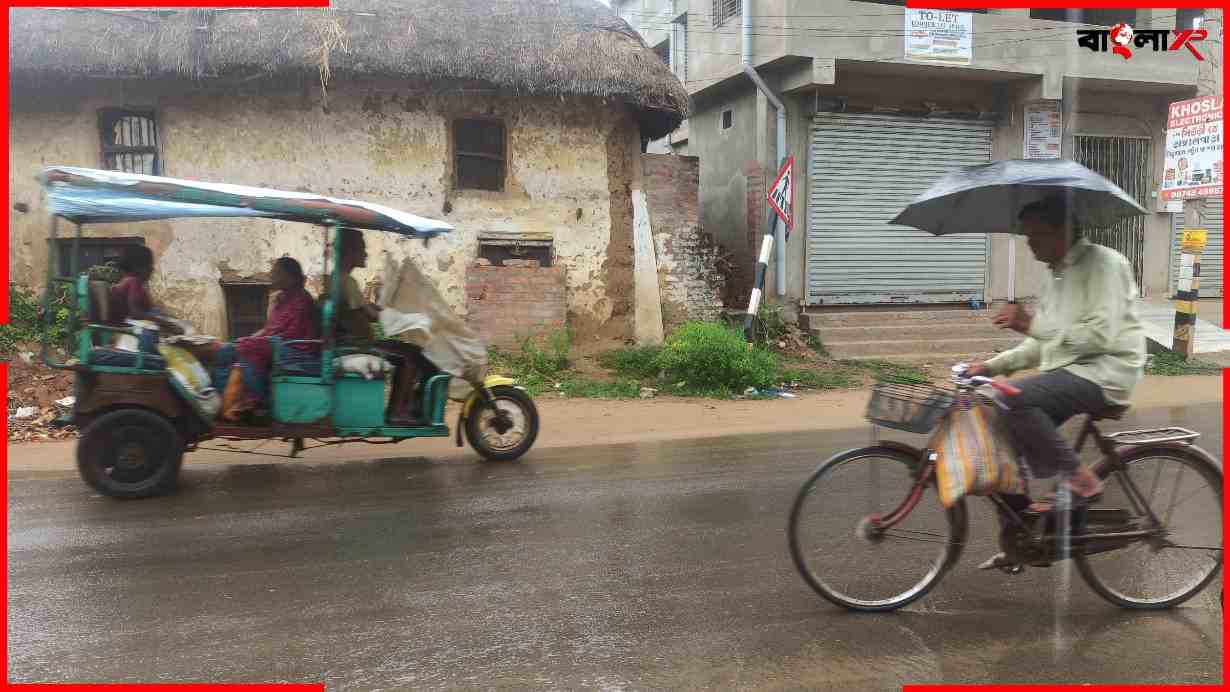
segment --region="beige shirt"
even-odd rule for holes
[[[366,344],[372,341],[371,322],[361,308],[369,302],[363,294],[356,279],[348,274],[342,277],[341,290],[342,294],[337,306],[337,323],[340,335],[346,343],[355,344]]]
[[[1082,239],[1075,244],[1061,262],[1052,269],[1052,275],[1043,292],[1026,339],[1020,345],[987,361],[992,374],[1004,374],[1035,367],[1044,372],[1062,369],[1100,386],[1109,405],[1128,405],[1133,390],[1143,376],[1146,354],[1145,335],[1136,310],[1138,291],[1130,264],[1124,256],[1112,249]]]

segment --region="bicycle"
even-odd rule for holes
[[[1200,434],[1177,426],[1103,434],[1095,422],[1122,418],[1128,408],[1119,406],[1085,418],[1075,448],[1078,453],[1092,439],[1102,456],[1092,467],[1107,485],[1100,504],[1073,508],[1061,482],[1054,509],[1038,517],[1014,508],[999,493],[987,496],[1001,518],[1001,548],[1010,560],[1004,571],[1017,575],[1027,566],[1048,566],[1071,558],[1084,580],[1104,599],[1123,608],[1160,609],[1177,606],[1201,592],[1219,573],[1222,561],[1221,528],[1222,473],[1215,459],[1193,443]],[[883,612],[901,608],[928,594],[960,558],[969,531],[965,497],[946,509],[939,501],[934,451],[891,441],[874,441],[871,446],[842,452],[823,462],[801,488],[792,507],[787,534],[793,561],[806,582],[825,599],[853,611]],[[983,377],[966,377],[967,365],[954,366],[950,389],[929,385],[879,385],[873,389],[867,416],[873,425],[915,433],[929,433],[953,406],[968,405],[975,395],[997,403],[999,395],[1012,393],[1012,386]],[[1178,583],[1172,587],[1153,583],[1173,577]],[[1195,502],[1209,501],[1203,509]]]

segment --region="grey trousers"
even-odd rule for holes
[[[1100,386],[1061,369],[1013,381],[1011,383],[1022,391],[1017,395],[1001,395],[1001,400],[1009,409],[1002,412],[1005,425],[1018,450],[1026,459],[1034,478],[1049,478],[1061,472],[1073,472],[1079,467],[1079,460],[1071,445],[1060,436],[1058,427],[1075,415],[1100,412],[1108,407]]]

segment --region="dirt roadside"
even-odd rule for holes
[[[543,398],[538,401],[542,419],[541,434],[535,448],[556,448],[701,438],[731,435],[846,429],[866,425],[863,415],[868,395],[866,389],[802,394],[796,399],[722,401],[663,397],[647,400],[616,401],[612,400]],[[474,456],[470,448],[456,448],[452,438],[410,440],[396,445],[378,446],[359,443],[306,450],[298,461],[270,455],[286,455],[290,446],[280,441],[241,443],[209,442],[186,458],[189,464],[227,465],[231,464],[327,462],[407,456],[445,458]],[[1202,404],[1222,406],[1222,377],[1147,377],[1136,391],[1134,407],[1141,408]],[[9,470],[75,470],[75,440],[8,445]],[[261,455],[237,455],[236,451],[257,451]],[[450,405],[450,425],[457,410]]]

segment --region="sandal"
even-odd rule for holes
[[[1057,496],[1054,492],[1044,497],[1035,501],[1025,510],[1025,514],[1036,516],[1045,514],[1053,510],[1057,504]],[[1101,501],[1104,492],[1101,490],[1089,496],[1083,496],[1071,491],[1071,506],[1073,510],[1083,508]]]

